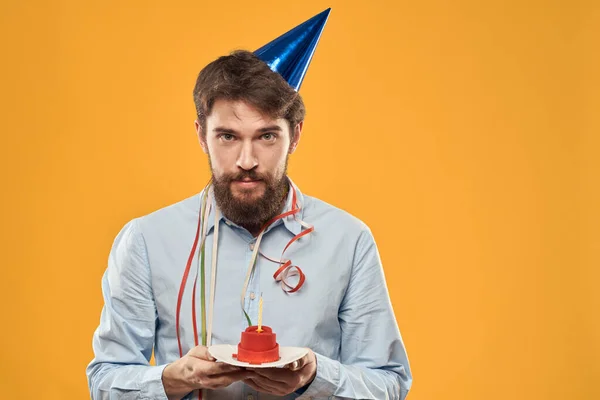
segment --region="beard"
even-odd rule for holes
[[[210,162],[215,199],[217,204],[223,215],[231,221],[245,228],[253,234],[257,232],[272,218],[281,213],[289,187],[287,175],[287,157],[283,173],[279,179],[271,174],[259,174],[254,170],[244,170],[231,174],[224,174],[217,178]],[[239,189],[240,193],[236,195],[232,192],[232,182],[245,179],[259,180],[264,189],[263,194],[257,197],[254,192],[260,190],[260,188],[249,189],[245,188]]]

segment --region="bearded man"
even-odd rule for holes
[[[393,313],[376,244],[368,226],[349,213],[303,193],[287,175],[288,160],[299,144],[306,109],[297,89],[301,81],[288,80],[255,52],[237,51],[213,61],[200,72],[194,90],[197,118],[195,125],[201,148],[208,156],[212,179],[200,193],[174,204],[128,222],[115,238],[102,284],[105,304],[93,340],[94,358],[86,370],[92,399],[172,399],[193,398],[222,399],[405,399],[413,381],[403,341]],[[239,343],[240,333],[259,317],[274,330],[279,345],[306,348],[305,355],[282,368],[241,367],[216,360],[209,351],[211,345]],[[149,365],[153,353],[157,365]],[[264,307],[259,307],[259,297],[264,300]]]

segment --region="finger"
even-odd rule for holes
[[[247,385],[251,387],[253,389],[260,392],[264,392],[269,393],[263,388],[259,386],[251,379],[244,379],[243,382]]]
[[[187,360],[185,364],[188,371],[193,375],[199,377],[203,376],[207,376],[238,371],[243,368],[235,366],[222,362],[208,361],[194,356],[194,353],[191,354],[187,354],[187,355],[183,357]]]
[[[310,353],[308,354],[307,354],[303,357],[291,363],[285,365],[284,368],[287,368],[292,371],[297,371],[302,369],[307,365],[311,363],[310,357]]]
[[[215,361],[215,359],[208,351],[208,347],[199,345],[194,347],[188,351],[187,355],[204,360],[211,361]]]
[[[256,374],[263,378],[266,378],[270,380],[283,383],[287,383],[291,381],[297,372],[287,369],[283,368],[258,368],[253,370]]]
[[[257,391],[274,395],[281,395],[285,394],[276,386],[262,380],[258,377],[256,377],[249,379],[245,379],[244,382],[245,383],[252,388]]]
[[[208,362],[210,363],[207,368],[206,373],[208,375],[215,375],[231,373],[238,372],[246,370],[241,367],[232,365],[222,362]]]
[[[304,356],[302,359],[296,360],[291,363],[285,365],[284,368],[286,368],[292,371],[296,371],[302,369],[306,363],[306,359]]]
[[[302,376],[301,372],[295,372],[285,369],[275,369],[273,368],[269,370],[267,369],[256,370],[257,377],[254,381],[260,383],[267,385],[275,386],[279,388],[285,388],[286,392],[283,394],[288,394],[300,386]]]
[[[241,370],[235,372],[215,375],[211,376],[208,382],[209,389],[214,389],[226,387],[230,385],[235,382],[250,378],[255,375],[250,371],[245,370]]]

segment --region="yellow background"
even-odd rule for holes
[[[209,177],[207,162],[194,137],[192,90],[198,71],[209,61],[236,48],[255,49],[331,5],[332,13],[301,91],[308,109],[303,139],[290,164],[290,174],[303,191],[349,211],[369,224],[379,245],[396,315],[408,350],[414,376],[410,400],[600,399],[600,336],[598,171],[599,45],[600,7],[597,2],[541,1],[391,1],[387,2],[313,1],[3,1],[0,9],[1,70],[2,278],[0,282],[0,398],[87,399],[85,368],[92,357],[91,336],[98,323],[102,304],[100,281],[113,239],[124,222],[197,193]]]

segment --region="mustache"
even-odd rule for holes
[[[237,181],[246,179],[255,180],[262,180],[264,181],[269,179],[267,178],[269,177],[258,174],[255,170],[252,170],[248,171],[241,171],[237,173],[233,174],[228,174],[223,177],[223,179],[227,182]]]

